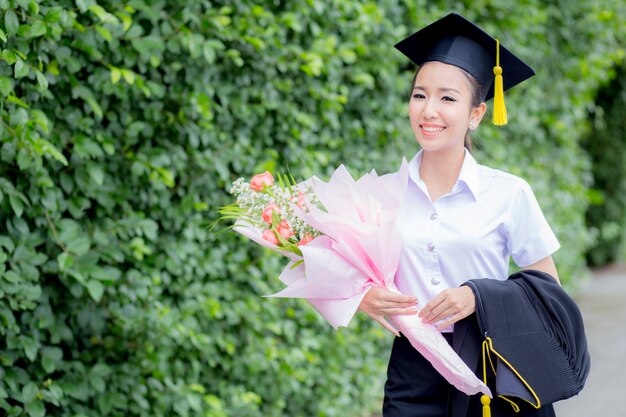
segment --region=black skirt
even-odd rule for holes
[[[383,417],[445,417],[447,413],[450,392],[452,387],[410,343],[404,336],[395,338],[388,367],[383,408]],[[451,345],[452,333],[444,333],[444,337]]]
[[[449,384],[420,353],[416,351],[405,337],[397,337],[394,342],[388,367],[383,408],[383,417],[445,417],[459,414],[452,411],[452,395],[456,389]],[[510,416],[521,417],[555,417],[552,404],[545,405],[538,410],[527,404],[520,404],[521,409],[518,413],[514,412],[510,404],[502,399],[497,398],[491,401],[491,417],[506,417]],[[470,397],[466,417],[482,417],[482,406],[480,402],[480,395],[474,395]],[[452,346],[452,333],[443,333],[446,339]]]

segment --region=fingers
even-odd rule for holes
[[[434,298],[422,308],[419,314],[423,322],[428,324],[437,323],[436,328],[442,328],[447,327],[468,316],[475,311],[475,298],[472,291],[469,287],[463,286],[464,287],[448,289],[442,292]]]
[[[376,287],[369,292],[374,294],[380,301],[384,301],[388,303],[394,303],[404,305],[414,305],[417,303],[417,299],[415,296],[402,294],[393,292],[386,288],[380,287]]]
[[[359,308],[366,313],[372,317],[376,316],[397,315],[413,315],[418,313],[418,308],[414,305],[406,307],[387,306],[383,304],[379,304],[375,303],[362,303]]]
[[[452,325],[463,318],[459,316],[461,315],[455,314],[451,316],[446,320],[435,324],[435,327],[440,330],[450,326]]]
[[[395,293],[385,288],[379,287],[372,287],[366,294],[359,305],[359,309],[370,316],[382,326],[393,334],[399,337],[400,333],[385,319],[385,316],[392,315],[412,315],[417,314],[417,299],[413,296]]]
[[[422,322],[429,324],[432,323],[436,323],[455,314],[452,308],[442,303],[438,305],[429,311],[425,311],[425,309],[420,310],[420,314],[422,317]]]
[[[393,334],[399,338],[400,334],[397,329],[390,324],[385,318],[383,315],[381,315],[375,314],[367,310],[362,310],[376,321],[382,326]]]
[[[394,327],[383,317],[374,317],[375,320],[379,323],[386,329],[396,336],[396,337],[400,337],[400,334],[398,330]]]
[[[421,317],[423,322],[429,323],[446,312],[450,309],[449,303],[446,303],[447,297],[446,290],[432,299],[421,309],[419,313],[419,317]],[[446,315],[441,318],[447,317]]]
[[[359,308],[372,316],[383,316],[393,314],[408,315],[417,313],[416,303],[417,299],[413,296],[408,296],[394,293],[384,288],[377,287],[370,290],[364,297]]]

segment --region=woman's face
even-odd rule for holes
[[[470,125],[470,121],[474,120],[476,127],[485,111],[485,103],[473,108],[472,86],[470,81],[460,68],[447,64],[434,61],[423,64],[415,80],[409,106],[409,114],[411,126],[418,142],[424,151],[446,151],[463,149],[465,136]]]

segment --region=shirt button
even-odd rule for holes
[[[436,213],[432,213],[430,216],[430,220],[434,221],[435,220],[438,218],[438,214]]]
[[[428,243],[427,246],[427,250],[430,252],[434,251],[435,247],[436,246],[432,243]]]
[[[440,283],[440,279],[436,277],[435,277],[431,279],[431,283],[434,285],[438,285]]]

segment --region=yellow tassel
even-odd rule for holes
[[[502,74],[502,68],[500,67],[499,54],[499,42],[496,38],[496,65],[493,70],[495,76],[494,87],[494,102],[493,117],[492,121],[494,125],[498,126],[507,125],[507,114],[504,99],[503,79]]]
[[[485,417],[491,417],[490,402],[490,398],[486,395],[482,395],[481,398],[481,404],[483,405],[482,410],[482,416]]]

